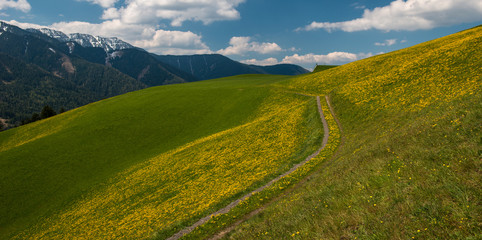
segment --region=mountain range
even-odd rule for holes
[[[47,28],[37,29],[23,29],[0,21],[0,119],[7,120],[10,126],[18,125],[20,121],[29,117],[32,113],[40,110],[45,104],[57,109],[63,108],[70,109],[95,101],[132,91],[154,86],[189,82],[245,74],[270,74],[293,75],[307,73],[307,70],[296,65],[286,64],[271,66],[261,66],[249,65],[234,61],[222,55],[214,54],[183,56],[165,56],[153,54],[114,37],[108,38],[77,33],[69,34]],[[28,73],[21,69],[29,69]]]
[[[272,66],[260,66],[244,64],[230,59],[222,55],[216,54],[195,55],[187,56],[159,55],[152,54],[156,59],[169,65],[182,70],[195,76],[200,80],[204,80],[224,77],[245,74],[263,74],[286,75],[295,75],[307,73],[309,72],[300,66],[289,64],[280,64]]]

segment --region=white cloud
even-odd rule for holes
[[[200,1],[190,0],[129,0],[126,5],[119,8],[112,8],[112,4],[107,6],[102,18],[106,20],[119,19],[124,23],[135,24],[154,24],[158,23],[160,19],[170,20],[172,26],[181,26],[186,21],[200,21],[205,24],[209,24],[215,21],[230,20],[236,20],[240,18],[240,14],[235,8],[246,0],[204,0]],[[88,0],[98,2],[101,0]],[[109,0],[105,0],[102,2],[109,2]]]
[[[265,54],[283,51],[283,50],[278,44],[274,43],[270,43],[266,42],[262,43],[251,41],[251,37],[232,37],[229,42],[230,46],[224,49],[219,50],[218,53],[225,55],[242,55],[249,52],[254,52],[258,53]]]
[[[303,64],[342,64],[358,60],[369,57],[375,55],[371,53],[361,53],[357,54],[345,52],[334,52],[324,55],[318,55],[310,53],[311,54],[301,55],[295,54],[291,56],[286,56],[280,63]]]
[[[342,52],[334,52],[324,55],[317,55],[310,53],[311,54],[301,55],[295,54],[291,56],[286,56],[282,61],[282,62],[287,63],[298,64],[307,63],[330,64],[332,64],[342,62],[347,62],[356,61],[357,59],[357,55],[352,53]]]
[[[19,22],[15,20],[12,20],[8,21],[3,21],[11,25],[14,25],[24,29],[29,28],[45,28],[46,26],[35,24],[29,23],[25,23]]]
[[[205,43],[203,43],[200,36],[191,32],[156,30],[154,35],[147,39],[134,41],[134,45],[135,45],[150,51],[166,54],[175,54],[179,55],[190,54],[203,54],[211,52]]]
[[[341,22],[312,22],[311,24],[297,30],[304,30],[309,31],[319,29],[324,29],[328,31],[339,30],[350,32],[374,29],[386,31],[397,30],[408,30],[410,31],[424,29],[430,29],[442,26],[449,26],[458,24],[478,21],[482,20],[482,1],[478,0],[398,0],[391,2],[389,6],[379,7],[372,10],[365,9],[362,17],[353,20]]]
[[[0,10],[3,10],[8,8],[12,8],[25,12],[27,12],[31,10],[31,5],[26,1],[28,0],[16,0],[18,1],[10,0],[0,0]]]
[[[109,9],[105,9],[102,16],[102,19],[119,19],[121,16],[119,11],[115,8],[107,8]]]
[[[173,31],[163,30],[164,25],[161,20],[169,20],[172,26],[180,26],[186,21],[199,21],[206,24],[216,21],[235,20],[240,18],[240,14],[237,10],[238,5],[245,2],[245,0],[126,0],[122,1],[116,0],[77,0],[100,5],[104,10],[101,17],[104,21],[100,23],[93,23],[76,21],[70,22],[58,22],[48,26],[42,26],[25,23],[11,23],[24,28],[40,28],[44,27],[51,28],[67,33],[85,33],[97,36],[112,37],[117,37],[136,46],[158,54],[189,54],[208,53],[212,52],[202,40],[202,36],[190,31]],[[250,51],[268,53],[281,49],[276,43],[251,43]],[[0,0],[0,9],[7,7],[14,7],[25,10],[30,10],[30,5],[24,0]]]
[[[275,58],[269,58],[261,60],[253,59],[249,59],[241,61],[242,63],[258,65],[262,65],[289,64],[295,64],[300,65],[308,69],[316,64],[327,65],[337,65],[344,64],[355,61],[370,57],[379,54],[383,54],[383,52],[377,53],[376,54],[370,53],[357,53],[359,54],[344,52],[334,52],[324,55],[319,55],[311,53],[303,55],[296,54],[289,56],[285,56],[280,62]]]
[[[350,6],[356,9],[366,9],[366,6],[361,4],[361,3],[356,2],[350,5]]]
[[[85,1],[95,4],[99,5],[104,8],[108,8],[114,6],[115,3],[119,1],[117,0],[78,0],[81,1]]]
[[[377,42],[373,44],[376,46],[391,46],[397,43],[397,39],[388,39],[383,42]]]
[[[277,59],[272,57],[273,58],[262,59],[264,60],[250,59],[241,61],[242,63],[254,65],[264,66],[275,65],[279,63]]]

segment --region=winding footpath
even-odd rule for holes
[[[271,180],[271,181],[255,190],[232,202],[230,204],[216,212],[202,218],[192,225],[181,230],[170,237],[166,240],[176,240],[187,234],[191,232],[197,227],[205,223],[210,219],[212,215],[224,214],[228,212],[238,204],[252,195],[261,191],[270,186],[282,178],[290,174],[303,165],[319,154],[325,147],[328,142],[329,134],[329,128],[326,120],[323,113],[319,96],[316,96],[318,109],[323,126],[324,130],[324,135],[321,147],[315,152],[309,156],[303,161],[295,165],[289,170],[281,175]],[[329,101],[328,96],[326,96],[326,100],[329,107],[330,105],[330,110],[332,111]],[[300,95],[309,96],[311,95],[300,94]]]

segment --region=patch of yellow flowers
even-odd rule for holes
[[[233,223],[237,217],[242,216],[259,207],[274,197],[280,194],[283,190],[299,181],[310,174],[317,167],[332,156],[340,144],[341,138],[340,130],[326,102],[322,100],[321,102],[321,108],[323,112],[329,128],[329,136],[327,144],[318,155],[307,162],[288,175],[283,177],[271,185],[260,192],[255,193],[241,202],[227,213],[214,216],[207,222],[193,230],[190,234],[183,236],[183,239],[203,239],[222,229],[226,225]]]
[[[304,75],[286,83],[283,86],[293,90],[316,95],[325,95],[332,91],[341,95],[354,104],[368,107],[370,111],[388,110],[393,111],[418,111],[432,104],[439,102],[450,102],[465,95],[473,94],[480,89],[482,82],[482,77],[480,73],[482,62],[482,55],[479,50],[482,43],[482,32],[478,27],[454,36],[450,36],[421,44],[415,47],[393,52],[388,56],[380,55],[361,61],[348,64],[310,75]]]

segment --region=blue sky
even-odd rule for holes
[[[80,32],[109,37],[116,36],[134,45],[155,53],[180,55],[185,54],[219,53],[242,62],[265,65],[280,63],[295,63],[311,70],[315,64],[342,64],[374,55],[407,47],[482,24],[482,1],[478,0],[304,0],[297,1],[279,0],[0,0],[0,19],[22,27],[49,27],[68,33]]]

